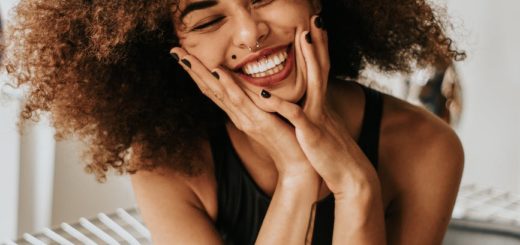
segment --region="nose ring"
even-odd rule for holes
[[[241,44],[240,47],[242,48],[247,47],[247,49],[251,52],[253,51],[253,47],[252,49],[251,47],[244,44]],[[256,43],[255,48],[256,49],[260,48],[260,44],[257,39]]]
[[[256,47],[256,49],[260,48],[260,45],[258,41],[256,41],[255,49]],[[251,51],[252,50],[249,46],[249,50]]]

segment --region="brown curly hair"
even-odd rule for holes
[[[9,51],[6,57],[8,71],[15,77],[17,86],[29,85],[30,91],[21,114],[21,122],[30,119],[36,120],[41,112],[49,110],[57,139],[75,135],[87,142],[89,147],[84,156],[89,156],[86,169],[95,174],[98,180],[104,180],[108,171],[113,170],[122,173],[167,166],[189,175],[197,174],[205,165],[197,160],[200,143],[208,137],[207,130],[224,121],[224,113],[208,99],[200,93],[188,74],[168,55],[170,48],[178,42],[172,21],[173,12],[177,11],[178,0],[21,0],[14,13],[14,20],[6,37]],[[451,39],[446,37],[443,24],[425,0],[383,0],[377,1],[355,0],[322,0],[322,16],[328,30],[331,65],[331,75],[356,77],[366,64],[373,64],[385,71],[410,71],[412,66],[445,66],[466,55],[453,49]]]

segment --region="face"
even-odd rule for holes
[[[304,95],[307,83],[303,80],[305,68],[299,43],[295,42],[295,37],[305,30],[310,30],[310,17],[316,13],[310,0],[201,0],[181,0],[175,16],[176,32],[180,40],[180,45],[189,53],[195,56],[209,69],[219,67],[228,69],[240,86],[257,94],[264,89],[288,101],[297,102]]]

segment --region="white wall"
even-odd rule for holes
[[[17,114],[18,116],[20,106],[17,100],[8,100],[0,98],[0,166],[2,169],[0,175],[0,242],[5,238],[11,238],[15,236],[17,231],[17,224],[18,196],[19,158],[20,138],[17,133],[15,124]],[[4,18],[9,8],[14,4],[15,0],[2,0],[0,4],[1,14]],[[1,92],[1,85],[4,83],[6,78],[0,75],[0,94]]]
[[[52,128],[48,127],[48,122],[45,116],[39,124],[29,123],[23,136],[18,135],[16,123],[20,108],[20,101],[16,98],[8,99],[4,96],[0,103],[0,165],[2,169],[0,173],[0,243],[7,239],[15,239],[25,232],[31,233],[40,231],[44,227],[53,226],[65,221],[70,222],[76,222],[79,217],[91,217],[100,212],[112,212],[118,207],[126,208],[136,206],[128,177],[111,176],[106,184],[96,183],[93,176],[85,174],[79,156],[81,145],[73,140],[54,142]],[[6,19],[9,10],[18,0],[1,0],[2,16]],[[1,86],[9,79],[4,75],[0,73],[0,88],[13,92],[10,88]]]
[[[56,143],[56,161],[52,215],[52,224],[56,225],[62,222],[77,222],[79,217],[92,217],[101,212],[113,212],[117,208],[126,208],[136,206],[128,176],[116,176],[110,175],[107,182],[102,184],[95,181],[94,176],[86,174],[83,170],[84,165],[80,162],[80,152],[83,145],[72,139]]]
[[[17,133],[15,123],[15,119],[18,114],[18,102],[7,103],[6,101],[0,101],[0,166],[2,170],[0,174],[0,242],[4,238],[15,236],[17,223],[18,189],[18,184],[19,168],[17,163],[19,162],[19,146],[20,139]]]
[[[466,156],[466,166],[463,181],[481,183],[520,193],[520,63],[518,59],[520,55],[520,29],[518,25],[520,21],[520,1],[514,0],[448,0],[449,12],[456,24],[457,32],[462,35],[457,37],[460,43],[468,52],[469,58],[458,66],[463,80],[465,105],[463,119],[461,123],[459,132],[465,148]]]

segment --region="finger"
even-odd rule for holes
[[[222,68],[217,68],[212,71],[220,75],[219,81],[222,86],[226,88],[227,96],[228,107],[235,111],[238,117],[243,118],[244,122],[250,124],[256,123],[264,119],[265,119],[266,113],[256,106],[256,105],[250,96],[246,93],[248,90],[239,86],[235,81],[229,70]]]
[[[253,104],[245,94],[242,89],[238,86],[233,78],[228,73],[225,69],[220,68],[216,68],[211,71],[194,56],[186,53],[184,50],[180,55],[181,65],[188,71],[193,73],[202,80],[202,83],[206,85],[214,94],[215,97],[232,109],[239,109],[254,110],[255,108]]]
[[[330,61],[328,49],[328,38],[324,23],[323,18],[318,15],[311,17],[311,34],[313,38],[313,42],[318,62],[322,71],[324,81],[328,78],[328,72],[330,68]]]
[[[193,73],[203,81],[202,83],[206,85],[213,94],[207,95],[211,98],[218,104],[222,104],[222,107],[230,117],[236,118],[233,121],[236,126],[244,131],[254,128],[255,124],[265,118],[265,112],[258,108],[237,84],[232,76],[230,75],[228,70],[222,67],[216,68],[212,71],[211,71],[194,56],[189,54],[182,49],[179,53],[181,64],[187,71]],[[177,52],[176,48],[173,52]]]
[[[313,43],[316,41],[308,41],[312,39],[311,32],[306,31],[302,33],[300,40],[302,48],[302,53],[306,64],[307,82],[307,87],[306,98],[304,106],[304,111],[312,120],[316,121],[321,113],[324,103],[324,89],[322,85],[323,81],[320,66],[316,55],[314,49],[315,44]]]
[[[302,34],[303,30],[299,30],[298,32],[297,30],[294,40],[294,52],[296,61],[296,65],[297,65],[299,70],[303,71],[307,71],[306,63],[303,56],[302,51],[302,47],[300,39],[301,39]],[[303,81],[307,81],[307,76],[306,72],[302,72],[302,73],[298,73],[299,76],[301,74],[301,78]]]
[[[257,105],[264,110],[268,112],[275,112],[289,121],[296,129],[300,131],[306,136],[312,135],[317,129],[315,125],[309,120],[301,107],[296,104],[290,102],[282,99],[274,94],[270,94],[270,96],[252,95],[253,96],[257,96],[260,98]]]
[[[258,108],[266,112],[272,113],[276,112],[275,108],[277,103],[275,102],[280,99],[276,96],[265,90],[264,90],[259,94],[255,92],[248,89],[245,90],[245,91],[247,95],[248,95]],[[265,96],[267,97],[262,97]]]
[[[250,96],[258,99],[254,99],[255,103],[266,112],[273,112],[278,114],[295,127],[295,132],[299,142],[307,147],[317,145],[321,138],[321,131],[307,117],[300,106],[291,102],[284,100],[277,96],[266,91],[270,95],[268,96],[255,94],[250,91],[246,91]]]
[[[181,48],[175,48],[171,50],[178,55],[179,59],[179,63],[190,75],[193,74],[200,80],[194,81],[203,87],[208,89],[217,94],[217,98],[224,93],[222,86],[217,82],[215,77],[210,73],[209,69],[205,66],[195,57],[191,55]]]
[[[190,55],[184,50],[181,48],[173,48],[170,52],[173,56],[173,54],[177,56],[178,62],[192,78],[203,94],[209,98],[218,106],[225,111],[228,116],[235,122],[240,119],[236,112],[225,103],[222,93],[220,91],[222,90],[219,85],[218,82],[214,81],[217,78],[213,75],[200,77],[202,76],[198,74],[205,74],[200,70],[205,70],[207,74],[208,71],[206,67],[201,64],[196,58]],[[195,72],[194,66],[196,66],[199,73]]]

